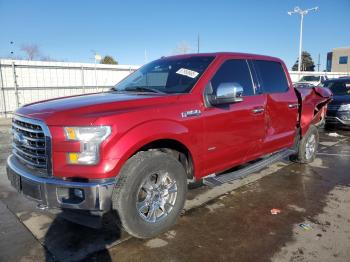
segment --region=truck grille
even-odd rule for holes
[[[51,141],[49,131],[46,125],[39,121],[31,119],[15,116],[12,121],[12,130],[13,136],[12,151],[16,158],[27,167],[33,170],[36,175],[40,176],[51,176]]]
[[[337,111],[340,107],[340,105],[328,105],[328,110],[333,111]]]

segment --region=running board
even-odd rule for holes
[[[290,149],[286,149],[281,151],[280,151],[262,159],[254,163],[242,168],[232,172],[228,173],[221,174],[216,176],[212,176],[204,178],[203,181],[204,184],[212,187],[219,186],[225,183],[233,181],[233,180],[242,179],[253,173],[258,171],[264,168],[265,167],[270,165],[275,162],[279,161],[296,153],[294,150]]]

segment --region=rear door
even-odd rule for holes
[[[231,59],[224,61],[211,80],[208,84],[210,90],[206,93],[215,94],[217,87],[222,83],[236,83],[243,87],[243,101],[235,103],[223,105],[207,107],[203,110],[204,128],[205,135],[204,146],[204,152],[206,152],[202,159],[203,163],[208,174],[223,170],[246,161],[248,156],[255,159],[255,156],[260,155],[261,145],[265,135],[265,116],[266,94],[256,94],[252,77],[252,73],[246,59]]]
[[[260,87],[267,96],[267,102],[265,120],[266,135],[263,144],[263,149],[264,153],[270,153],[283,148],[290,147],[293,145],[296,133],[296,129],[298,113],[298,100],[293,87],[288,82],[285,69],[280,62],[276,61],[254,60],[253,63],[258,76],[259,84]]]

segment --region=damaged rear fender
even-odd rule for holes
[[[320,122],[324,118],[327,108],[328,103],[332,100],[333,95],[331,91],[327,88],[321,87],[316,87],[312,88],[295,88],[296,94],[298,98],[299,106],[299,124],[302,138],[308,130],[310,125],[314,125]]]

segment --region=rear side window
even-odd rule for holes
[[[285,73],[283,69],[281,64],[279,62],[259,60],[255,60],[254,63],[257,72],[258,72],[260,84],[265,93],[277,93],[286,92],[288,89],[288,84]]]
[[[218,87],[221,83],[237,83],[243,87],[243,96],[249,96],[254,95],[254,91],[251,77],[249,69],[246,60],[240,59],[232,59],[234,60],[229,60],[223,63],[212,79],[211,84],[215,94]]]

